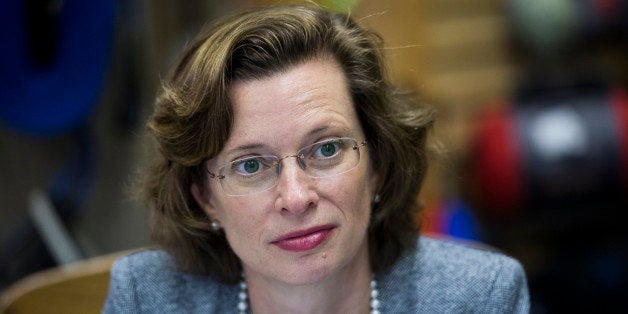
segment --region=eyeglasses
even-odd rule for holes
[[[315,143],[301,148],[296,155],[291,155],[280,157],[270,155],[245,157],[225,164],[220,167],[217,174],[207,170],[209,177],[219,179],[224,192],[229,196],[240,196],[258,193],[272,188],[278,183],[281,170],[281,161],[287,158],[294,157],[302,170],[311,178],[325,178],[345,173],[353,169],[360,163],[360,152],[359,148],[366,145],[366,141],[359,142],[352,138],[334,138]]]

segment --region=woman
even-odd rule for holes
[[[163,250],[142,252],[121,259],[114,265],[105,312],[305,313],[527,312],[528,294],[524,271],[516,261],[503,255],[420,237],[413,221],[419,206],[415,201],[426,171],[426,135],[433,122],[432,112],[395,93],[384,75],[380,38],[355,24],[349,17],[312,6],[268,6],[224,19],[203,31],[184,52],[165,82],[148,125],[159,145],[159,159],[147,174],[145,193],[151,209],[151,235]]]

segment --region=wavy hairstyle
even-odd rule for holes
[[[190,193],[191,184],[205,185],[207,181],[204,162],[220,152],[229,137],[233,116],[228,91],[234,81],[264,78],[314,58],[332,58],[340,64],[346,76],[350,93],[369,146],[368,150],[374,170],[381,177],[376,191],[382,199],[373,206],[368,233],[370,261],[373,271],[378,272],[390,267],[404,251],[415,246],[418,233],[415,216],[421,207],[416,199],[427,170],[427,134],[433,123],[433,112],[416,104],[412,98],[397,92],[387,79],[382,52],[383,42],[378,35],[361,27],[345,14],[329,12],[314,5],[278,5],[259,8],[221,19],[205,28],[186,48],[165,79],[156,100],[154,111],[148,122],[148,128],[158,144],[157,158],[147,170],[140,192],[150,208],[151,239],[173,256],[180,270],[197,274],[212,275],[225,283],[232,284],[238,281],[241,268],[240,261],[230,247],[223,232],[212,231],[209,219]]]

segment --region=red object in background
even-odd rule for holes
[[[617,129],[619,140],[619,149],[624,187],[628,190],[628,94],[625,90],[615,89],[612,94],[611,99],[611,109],[613,113],[613,116],[616,120]]]
[[[504,106],[487,112],[483,118],[477,136],[477,141],[474,149],[473,164],[474,177],[478,182],[474,182],[479,197],[486,206],[486,209],[500,215],[506,215],[510,216],[516,213],[523,197],[524,188],[523,181],[522,156],[520,150],[521,145],[519,142],[514,121],[514,115]]]
[[[594,0],[593,2],[594,6],[599,14],[605,18],[609,19],[617,16],[620,12],[620,4],[621,4],[619,0]]]

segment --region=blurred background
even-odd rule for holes
[[[322,0],[318,3],[338,11],[350,11],[359,22],[383,35],[392,79],[401,88],[416,91],[421,101],[437,109],[438,115],[433,144],[443,152],[434,158],[421,199],[427,207],[418,220],[425,234],[483,242],[519,259],[527,271],[534,313],[566,312],[576,310],[607,312],[626,310],[625,299],[628,295],[628,230],[623,221],[628,202],[628,0]],[[144,121],[150,112],[159,81],[187,42],[208,20],[249,7],[278,1],[228,0],[151,1],[3,0],[0,5],[0,137],[0,290],[36,271],[103,254],[150,245],[146,221],[147,210],[130,199],[129,190],[149,151],[150,140],[144,135]]]

